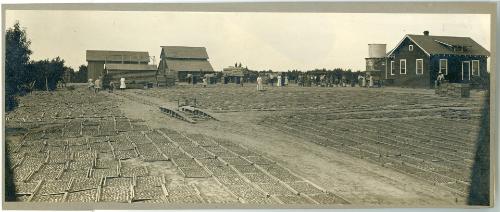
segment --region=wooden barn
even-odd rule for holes
[[[409,34],[404,37],[395,48],[387,54],[387,60],[385,70],[385,84],[406,87],[433,88],[437,76],[440,71],[444,74],[446,80],[453,83],[480,83],[485,81],[480,78],[487,75],[487,59],[490,53],[484,48],[469,37],[439,36],[431,36],[427,30],[423,35],[417,35]]]
[[[120,51],[98,50],[86,50],[86,59],[87,63],[88,71],[87,79],[92,79],[94,80],[100,76],[104,74],[105,64],[148,64],[150,60],[149,54],[148,52],[126,51]]]
[[[163,74],[163,76],[174,75],[177,81],[182,82],[186,82],[188,74],[192,75],[197,81],[206,74],[213,74],[214,70],[208,60],[209,58],[205,47],[196,47],[174,46],[161,46],[160,62],[158,66],[158,71],[159,79]]]
[[[110,81],[114,81],[115,86],[119,86],[121,78],[125,78],[126,82],[128,88],[142,88],[146,85],[151,86],[156,85],[157,83],[156,75],[157,69],[156,65],[140,64],[115,64],[109,63],[105,65],[105,76],[104,85],[108,85]]]

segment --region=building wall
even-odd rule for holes
[[[103,61],[88,61],[88,72],[87,79],[93,79],[94,81],[102,74],[104,74],[104,68],[105,62]],[[141,64],[140,62],[136,61],[107,61],[108,64],[112,64],[110,63],[117,64]],[[142,64],[147,64],[144,62],[142,62]]]
[[[95,81],[104,71],[104,61],[88,61],[88,72],[87,79],[91,79]]]
[[[406,37],[393,53],[394,58],[389,58],[387,64],[387,83],[384,85],[404,87],[419,88],[431,88],[431,82],[430,63],[429,65],[430,58],[426,53],[410,40]],[[416,59],[423,59],[423,74],[416,74]],[[400,74],[400,59],[406,59],[406,74]],[[391,75],[391,61],[394,61],[395,70],[394,75]],[[409,51],[409,45],[413,45],[413,51]]]
[[[474,78],[478,78],[478,76],[472,76],[472,60],[479,60],[479,71],[480,69],[479,77],[487,75],[487,57],[475,56],[449,55],[433,55],[431,58],[431,80],[433,81],[437,78],[437,74],[439,71],[439,63],[440,59],[447,59],[448,63],[448,74],[444,73],[445,75],[445,80],[455,83],[468,82],[468,79],[462,80],[462,65],[463,61],[470,61],[471,77],[471,82]]]

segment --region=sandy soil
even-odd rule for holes
[[[156,105],[176,105],[172,102],[165,102],[161,99],[143,96],[138,96],[129,91],[125,91],[131,98],[127,98],[114,94],[106,94],[118,101],[121,110],[125,113],[127,117],[145,120],[150,127],[155,128],[169,127],[173,129],[190,133],[200,133],[216,137],[228,138],[277,161],[281,164],[314,183],[344,198],[353,204],[359,206],[387,205],[394,206],[449,206],[453,204],[464,204],[464,199],[455,199],[459,196],[446,189],[412,177],[336,151],[332,149],[317,145],[296,137],[293,137],[257,124],[260,117],[276,113],[278,112],[243,112],[221,113],[215,114],[219,121],[207,121],[191,124],[165,115],[160,112]],[[151,101],[154,105],[144,103],[144,99]],[[210,183],[204,185],[209,187]]]

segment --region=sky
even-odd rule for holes
[[[212,66],[216,71],[239,62],[253,70],[262,70],[285,71],[295,69],[301,70],[342,68],[363,71],[365,67],[365,59],[368,55],[368,43],[385,43],[389,52],[407,34],[420,34],[427,29],[431,35],[458,36],[470,37],[490,51],[490,16],[486,14],[431,14],[363,13],[311,13],[187,12],[129,11],[86,11],[8,10],[6,14],[6,28],[12,27],[17,20],[26,29],[33,52],[31,59],[38,60],[59,56],[65,60],[68,65],[75,69],[85,63],[85,50],[104,50],[147,51],[151,56],[155,56],[155,64],[159,63],[160,46],[199,46],[206,47]]]

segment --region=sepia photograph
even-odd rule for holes
[[[32,210],[65,208],[69,209],[200,208],[449,208],[489,207],[493,205],[496,151],[490,147],[495,143],[494,94],[496,3],[433,4],[387,3],[324,3],[146,4],[48,4],[2,5],[3,52],[2,56],[3,94],[3,208]]]

